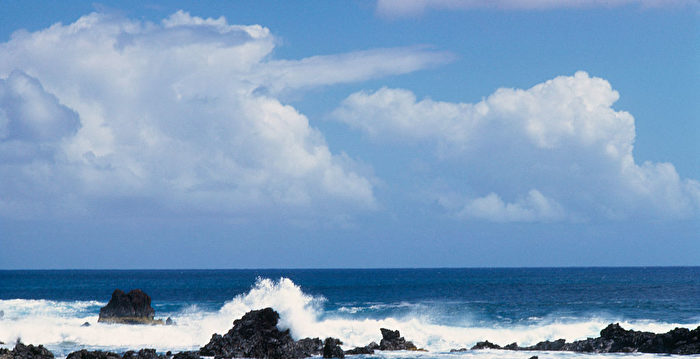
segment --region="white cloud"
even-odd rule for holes
[[[532,189],[526,195],[512,203],[505,203],[496,193],[491,193],[483,197],[469,200],[459,212],[458,217],[481,219],[497,222],[524,222],[547,221],[557,221],[565,218],[564,212],[560,205],[555,201],[544,196],[539,191]]]
[[[677,6],[694,6],[698,3],[693,0],[378,0],[376,9],[379,14],[386,16],[412,16],[420,14],[429,9],[446,10],[462,10],[491,8],[492,9],[521,9],[525,10],[534,9],[579,8],[606,7],[606,8],[630,5],[646,7]]]
[[[67,25],[57,24],[37,32],[18,31],[0,47],[0,145],[3,149],[0,164],[0,216],[33,216],[49,213],[86,213],[113,201],[130,202],[187,213],[193,211],[237,214],[290,206],[323,213],[376,206],[371,181],[344,156],[331,153],[321,133],[310,126],[307,117],[277,99],[275,93],[294,88],[326,85],[412,71],[445,61],[447,55],[422,48],[382,49],[296,60],[276,60],[271,57],[276,41],[268,29],[258,25],[245,26],[229,25],[224,18],[204,19],[179,11],[158,24],[93,13]]]
[[[387,141],[429,142],[435,144],[440,158],[462,169],[465,174],[464,185],[472,196],[459,206],[447,206],[464,216],[495,220],[549,220],[598,217],[625,218],[632,216],[653,216],[679,218],[697,215],[700,204],[700,184],[694,180],[681,178],[670,163],[652,163],[636,164],[633,155],[635,128],[633,115],[611,108],[620,96],[606,80],[590,76],[583,71],[571,76],[561,76],[527,89],[500,89],[477,104],[440,102],[428,99],[418,101],[409,90],[383,88],[373,93],[361,92],[350,95],[333,114],[335,118],[363,131],[376,140]],[[505,203],[501,198],[522,198],[512,203]]]
[[[54,95],[46,93],[39,82],[33,78],[20,71],[13,71],[6,80],[0,79],[0,138],[3,142],[18,141],[26,141],[42,143],[53,142],[65,136],[75,134],[79,127],[79,121],[76,114],[60,104]]]

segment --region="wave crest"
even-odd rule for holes
[[[10,344],[20,337],[26,343],[43,344],[60,356],[83,347],[116,351],[149,347],[164,351],[194,350],[207,343],[213,333],[224,333],[230,329],[234,320],[251,310],[271,307],[280,313],[279,329],[289,329],[295,339],[307,337],[334,337],[342,339],[346,348],[365,345],[372,341],[378,342],[381,338],[380,327],[399,329],[402,335],[416,344],[433,352],[445,352],[452,348],[469,347],[478,341],[487,339],[502,345],[514,342],[524,345],[530,345],[542,340],[563,338],[569,341],[598,336],[599,331],[611,322],[619,322],[626,328],[656,332],[664,332],[682,324],[651,321],[627,321],[607,315],[603,315],[563,320],[559,318],[529,318],[526,323],[506,326],[473,321],[470,313],[459,313],[464,317],[448,325],[431,316],[430,306],[438,312],[440,302],[420,303],[373,304],[365,309],[380,310],[388,316],[378,318],[361,317],[363,308],[343,305],[334,311],[324,311],[326,298],[306,293],[289,278],[274,280],[259,277],[249,291],[235,296],[217,311],[206,310],[192,304],[174,313],[168,313],[177,324],[173,326],[139,326],[97,323],[99,308],[105,303],[96,301],[74,301],[26,300],[22,299],[0,300],[0,309],[6,313],[0,321],[0,340]],[[415,305],[422,309],[406,313],[403,308]],[[80,326],[86,321],[92,324],[88,327]]]

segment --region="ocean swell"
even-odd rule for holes
[[[461,313],[466,319],[451,322],[465,323],[460,325],[441,323],[430,315],[430,306],[440,306],[439,302],[425,303],[378,303],[366,305],[340,306],[334,310],[324,310],[327,301],[324,297],[309,295],[288,278],[275,280],[259,278],[248,292],[236,296],[217,311],[203,310],[194,303],[169,313],[157,313],[157,317],[170,316],[177,324],[172,326],[139,326],[97,323],[97,315],[104,302],[92,301],[60,301],[13,299],[0,301],[0,309],[5,313],[0,322],[0,340],[10,344],[20,337],[24,343],[43,344],[60,356],[84,347],[96,349],[121,350],[149,347],[164,351],[194,350],[207,343],[213,333],[224,333],[230,329],[234,320],[251,310],[272,307],[281,314],[280,329],[289,329],[295,338],[332,336],[343,340],[345,349],[365,345],[372,341],[378,342],[381,338],[379,329],[383,327],[400,330],[402,335],[416,344],[433,352],[446,352],[453,348],[469,347],[478,341],[486,339],[501,345],[516,342],[522,345],[530,345],[542,340],[563,338],[569,341],[598,336],[599,331],[611,322],[620,322],[624,328],[656,332],[665,332],[678,326],[693,327],[700,324],[683,324],[644,320],[628,321],[608,315],[563,319],[557,317],[531,318],[524,324],[506,325],[498,322],[469,324],[471,313]],[[390,314],[392,307],[402,310],[415,305],[420,309],[377,318],[359,316],[361,312],[379,309]],[[85,322],[91,323],[88,327],[81,326]]]

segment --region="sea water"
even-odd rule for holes
[[[225,334],[232,326],[232,322],[250,310],[271,307],[280,312],[279,328],[289,330],[295,338],[332,336],[343,340],[345,350],[381,340],[380,328],[399,329],[402,336],[429,352],[390,352],[359,356],[365,358],[526,358],[535,355],[544,358],[586,358],[597,357],[652,358],[669,356],[648,354],[587,354],[546,352],[474,351],[449,354],[449,349],[470,348],[478,341],[487,340],[503,345],[515,342],[524,346],[544,340],[566,339],[570,341],[594,337],[609,323],[618,322],[625,328],[663,333],[678,326],[694,328],[700,325],[700,267],[675,267],[671,268],[566,268],[498,269],[208,270],[122,270],[0,271],[0,340],[10,349],[19,337],[24,343],[43,344],[60,357],[83,348],[122,352],[129,349],[154,348],[160,352],[198,349],[209,341],[213,333]],[[172,318],[176,324],[151,326],[105,324],[97,322],[100,307],[105,305],[116,287],[125,291],[138,288],[150,295],[157,318]]]

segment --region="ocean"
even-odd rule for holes
[[[588,358],[597,357],[652,358],[669,356],[648,354],[587,354],[547,352],[471,351],[450,354],[449,349],[470,347],[478,341],[487,340],[502,345],[516,342],[522,345],[532,345],[539,341],[563,338],[570,341],[594,337],[609,323],[618,322],[626,329],[665,332],[678,326],[694,328],[700,325],[700,267],[654,267],[644,268],[398,269],[258,270],[57,270],[35,271],[10,270],[0,271],[0,339],[10,349],[19,337],[26,344],[43,344],[59,358],[82,348],[122,352],[129,349],[154,348],[161,352],[197,349],[207,343],[213,333],[225,334],[232,326],[232,322],[249,310],[272,307],[281,314],[280,327],[289,328],[295,338],[332,336],[343,340],[345,349],[380,341],[380,327],[400,330],[402,336],[429,351],[425,353],[390,352],[359,356],[363,358],[528,358],[534,354],[542,358]],[[107,303],[116,287],[125,291],[138,288],[150,295],[157,318],[173,318],[176,326],[135,326],[97,323],[99,309]]]

